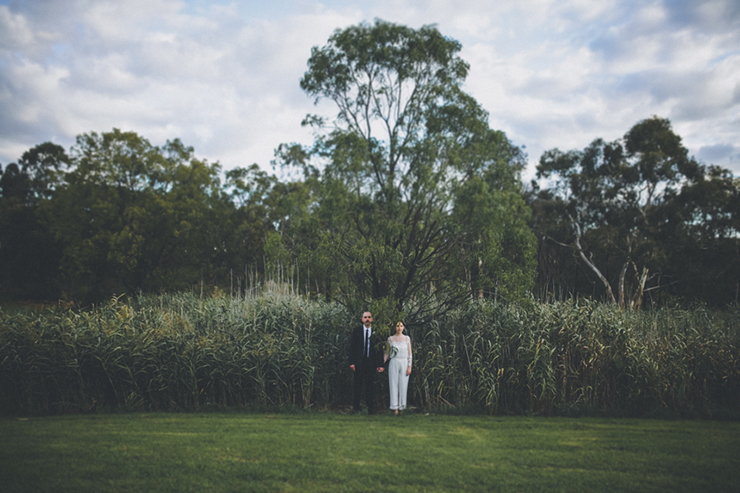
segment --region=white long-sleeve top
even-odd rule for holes
[[[390,353],[389,355],[391,359],[407,359],[407,366],[412,366],[412,358],[411,341],[409,336],[403,336],[403,341],[394,341],[392,336],[387,339],[390,347]]]

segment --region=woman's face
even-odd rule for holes
[[[403,323],[402,322],[398,322],[396,326],[396,334],[399,335],[403,333],[404,328],[405,328]]]

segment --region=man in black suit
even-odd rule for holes
[[[383,373],[383,353],[371,341],[373,315],[368,311],[363,313],[361,326],[357,326],[353,329],[350,342],[349,356],[350,367],[354,373],[354,391],[353,412],[359,412],[363,389],[365,390],[365,401],[369,414],[374,414],[374,380],[376,372]]]

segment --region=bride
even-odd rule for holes
[[[403,334],[405,326],[404,323],[399,321],[396,325],[395,331],[395,335],[388,337],[388,351],[384,356],[384,362],[390,358],[390,362],[388,370],[390,394],[390,409],[398,414],[400,410],[406,409],[408,383],[412,368],[412,359],[411,342],[410,337]]]

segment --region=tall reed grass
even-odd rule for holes
[[[416,401],[428,406],[452,405],[481,407],[492,413],[513,413],[639,415],[652,414],[702,416],[733,413],[740,402],[740,364],[738,360],[740,345],[740,309],[722,313],[700,308],[691,310],[663,309],[652,312],[627,312],[595,302],[532,304],[529,308],[481,302],[457,311],[447,319],[433,324],[417,338],[420,368],[413,376],[411,386],[416,395]]]
[[[304,408],[342,408],[351,402],[352,380],[346,357],[350,328],[359,321],[359,314],[350,314],[337,304],[311,301],[278,288],[242,297],[215,296],[204,299],[189,293],[139,297],[126,304],[117,299],[91,310],[0,311],[0,410],[6,414],[35,414],[105,410],[192,410],[289,406]],[[424,325],[409,324],[415,357],[408,398],[414,407],[503,414],[631,414],[670,413],[679,415],[710,416],[731,412],[740,405],[740,309],[716,312],[701,308],[691,310],[671,309],[634,313],[591,302],[520,305],[506,305],[483,301],[474,303]],[[388,388],[381,377],[381,389]]]

